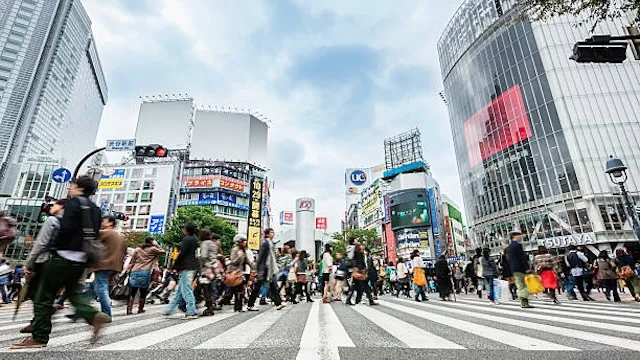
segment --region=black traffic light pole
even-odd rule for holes
[[[102,151],[106,149],[106,147],[101,147],[92,151],[85,156],[78,164],[74,170],[71,180],[72,181],[76,179],[77,175],[80,170],[81,167],[89,158],[97,153]]]

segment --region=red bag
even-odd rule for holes
[[[152,281],[157,283],[161,282],[162,278],[162,274],[160,270],[158,269],[153,269],[151,273],[151,279]]]

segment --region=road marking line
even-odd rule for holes
[[[300,349],[295,360],[322,360],[319,347],[320,328],[319,327],[319,302],[316,301],[312,304],[302,335],[300,342]],[[325,359],[328,360],[339,360],[339,358],[335,359]]]
[[[545,305],[534,305],[537,307],[526,311],[541,314],[550,314],[568,316],[574,316],[582,318],[601,320],[609,320],[634,324],[640,324],[640,319],[629,318],[620,316],[620,312],[614,315],[607,315],[593,314],[593,310],[578,311],[574,309],[562,309],[562,305],[546,305],[548,307],[553,307],[553,310],[544,307]],[[481,303],[471,300],[458,300],[458,302],[468,304],[476,304],[485,307],[491,307],[495,306],[488,303]],[[506,305],[505,308],[513,309],[516,306]]]
[[[640,314],[629,313],[624,309],[618,311],[598,309],[590,309],[579,307],[573,307],[569,304],[564,302],[559,305],[555,305],[548,303],[532,303],[536,308],[547,309],[552,309],[558,311],[570,311],[572,315],[575,314],[579,316],[579,314],[592,314],[607,315],[616,317],[620,316],[621,312],[624,312],[625,318],[639,318],[639,319],[631,319],[634,321],[628,321],[631,322],[640,323],[640,319]],[[473,303],[490,306],[486,301],[475,299],[459,299],[458,302]],[[501,302],[501,305],[512,307],[519,307],[520,305],[515,302]],[[611,317],[606,317],[602,319],[608,320],[607,319],[619,321],[625,321],[621,320],[611,319]]]
[[[502,306],[487,306],[467,304],[460,302],[447,302],[446,305],[449,306],[479,310],[502,315],[509,313],[515,316],[524,317],[541,320],[572,324],[602,329],[609,331],[617,331],[623,333],[627,333],[640,334],[640,327],[615,324],[605,324],[594,321],[563,317],[544,315],[528,310],[535,310],[537,309],[519,310],[512,310]],[[440,308],[447,308],[443,306],[437,306]]]
[[[385,301],[379,302],[387,307],[447,326],[498,342],[524,350],[533,351],[577,351],[577,349],[522,335],[516,334],[512,332],[499,329],[454,318],[433,313],[416,312],[414,308],[408,307]]]
[[[233,348],[246,348],[274,324],[287,310],[279,310],[271,309],[241,323],[211,339],[195,347],[195,349]]]
[[[506,324],[549,333],[577,339],[589,342],[593,342],[638,351],[640,351],[640,341],[638,341],[596,333],[550,325],[542,324],[498,316],[485,314],[472,311],[448,308],[447,307],[423,303],[415,303],[408,300],[397,300],[399,301],[418,305],[418,306],[431,309],[438,309],[447,312],[495,322],[502,324]],[[427,316],[430,316],[434,314],[429,312]]]
[[[134,337],[93,349],[90,351],[135,350],[145,348],[158,344],[170,339],[183,335],[187,333],[233,316],[238,313],[222,313],[215,316],[206,317],[202,317],[192,320],[185,320],[186,322],[176,325],[171,326],[147,333]]]
[[[371,307],[357,306],[353,309],[390,334],[397,339],[404,343],[411,348],[446,349],[465,349],[464,347],[403,321],[398,319],[378,310],[375,310]]]

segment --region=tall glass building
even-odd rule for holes
[[[640,179],[640,119],[637,112],[640,106],[640,62],[634,60],[629,49],[629,60],[621,64],[577,64],[568,59],[574,43],[588,37],[589,26],[573,27],[579,18],[561,17],[544,23],[518,19],[520,12],[514,1],[486,0],[465,0],[445,29],[438,43],[438,49],[470,235],[474,246],[490,246],[496,254],[505,244],[512,229],[521,230],[525,236],[525,249],[530,251],[541,245],[557,249],[573,244],[585,246],[594,253],[637,242],[625,213],[621,197],[604,172],[605,162],[610,154],[621,158],[629,168],[628,186],[637,204]],[[594,34],[623,34],[623,24],[632,21],[632,16],[599,24]]]
[[[84,155],[93,148],[103,108],[107,101],[107,90],[104,76],[93,39],[90,19],[79,0],[0,0],[0,193],[13,193],[22,162],[34,155],[47,155],[60,159],[62,165],[73,168]]]

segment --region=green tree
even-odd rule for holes
[[[588,23],[592,25],[592,32],[597,24],[607,19],[623,17],[628,12],[635,13],[635,23],[640,22],[640,1],[636,0],[618,0],[614,1],[608,0],[567,0],[563,1],[557,0],[519,0],[525,11],[523,14],[529,15],[536,20],[546,20],[553,17],[564,15],[570,15],[586,17]]]
[[[233,238],[237,232],[235,228],[224,220],[215,215],[211,208],[202,206],[187,206],[178,208],[177,214],[171,217],[163,238],[163,244],[170,246],[178,246],[183,236],[182,229],[185,223],[189,222],[193,222],[198,229],[209,229],[211,232],[220,236],[222,240],[222,250],[225,255],[229,254],[233,245]]]
[[[331,241],[332,249],[332,254],[335,259],[336,255],[336,254],[341,253],[346,256],[346,248],[348,244],[344,236],[344,232],[336,232],[331,235],[332,239]]]
[[[148,237],[149,233],[145,231],[140,231],[128,230],[121,233],[122,237],[126,240],[128,248],[129,247],[133,247],[133,248],[137,247],[141,245],[145,242],[146,237]]]
[[[367,248],[374,252],[382,251],[382,244],[380,236],[377,233],[375,229],[349,229],[344,232],[337,232],[331,235],[332,238],[333,254],[341,253],[345,254],[348,243],[348,239],[352,237],[356,239]]]

